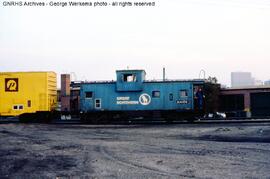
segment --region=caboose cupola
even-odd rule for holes
[[[116,91],[142,91],[143,89],[143,83],[145,79],[146,72],[143,70],[117,70],[116,72],[117,78]]]

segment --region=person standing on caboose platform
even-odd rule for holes
[[[203,109],[203,104],[204,96],[203,92],[201,88],[199,88],[196,93],[196,97],[198,104],[198,109],[201,110]]]

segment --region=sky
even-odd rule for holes
[[[27,7],[11,7],[3,6],[3,0],[0,0],[0,71],[54,71],[58,73],[72,73],[72,80],[111,80],[116,78],[115,70],[124,69],[145,69],[147,74],[146,79],[162,79],[162,68],[166,67],[166,79],[189,79],[198,78],[200,70],[205,70],[206,77],[211,76],[216,77],[220,83],[230,86],[230,72],[235,71],[250,71],[256,79],[265,80],[270,79],[269,69],[270,65],[270,1],[266,0],[149,0],[155,2],[156,7]]]

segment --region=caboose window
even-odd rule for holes
[[[152,97],[157,98],[161,97],[160,96],[160,91],[152,91]]]
[[[188,94],[187,90],[180,90],[179,94],[180,96],[181,97],[188,97]]]
[[[85,92],[85,98],[92,98],[93,96],[93,92]]]
[[[169,100],[172,101],[173,101],[173,94],[171,92],[169,95]]]
[[[16,106],[15,104],[13,107],[14,110],[17,110],[18,108],[17,104]]]
[[[19,105],[19,109],[22,110],[23,108],[23,106],[21,105]]]
[[[136,75],[134,74],[124,74],[123,77],[123,81],[126,82],[136,82]]]
[[[101,100],[100,99],[96,99],[95,102],[95,108],[101,108]]]

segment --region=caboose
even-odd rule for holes
[[[205,81],[203,80],[151,80],[149,81],[145,79],[146,73],[144,70],[116,70],[116,81],[112,81],[86,82],[81,84],[80,95],[80,102],[82,115],[82,119],[89,122],[96,123],[103,121],[110,120],[125,119],[123,120],[140,119],[164,119],[168,121],[187,119],[192,120],[194,116],[201,112],[203,108],[199,105],[203,104],[197,102],[196,92],[202,89],[202,91]]]

